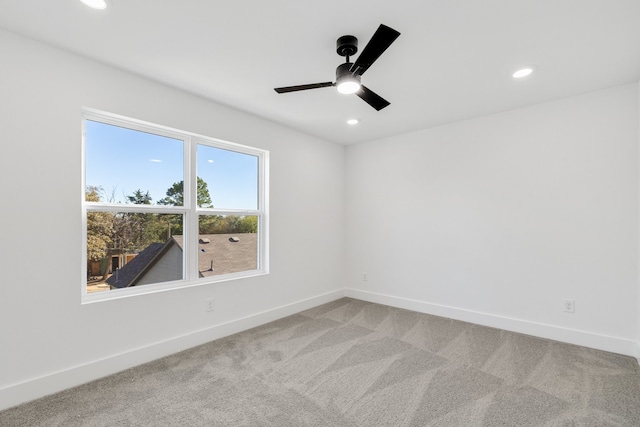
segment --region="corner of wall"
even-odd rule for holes
[[[636,318],[636,327],[637,329],[636,334],[637,340],[636,357],[640,365],[640,201],[639,199],[637,210],[637,235],[638,237],[636,245],[637,257],[637,295]],[[637,157],[637,174],[638,190],[640,193],[640,80],[637,83],[637,103],[636,109],[638,117],[637,136],[636,134],[637,144],[636,143],[638,159]]]

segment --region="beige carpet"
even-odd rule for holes
[[[448,426],[594,426],[640,426],[640,369],[633,358],[346,298],[78,387],[1,412],[0,426]]]

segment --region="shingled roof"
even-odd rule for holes
[[[240,233],[236,234],[208,234],[199,236],[198,253],[198,263],[199,277],[205,277],[257,269],[257,235],[253,233]],[[143,279],[145,274],[150,271],[153,265],[161,261],[163,257],[171,253],[170,249],[174,244],[183,252],[183,236],[177,234],[164,243],[152,243],[105,281],[114,288],[122,288],[134,286]]]
[[[121,268],[117,269],[106,281],[110,286],[117,288],[124,288],[135,285],[135,283],[153,263],[159,257],[165,252],[167,245],[175,244],[171,239],[164,243],[152,243],[125,265]]]
[[[199,236],[198,253],[198,268],[200,277],[205,277],[244,271],[256,270],[258,268],[257,261],[257,254],[258,250],[256,233],[238,233],[234,234],[204,234]],[[176,242],[181,248],[183,245],[182,236],[173,236]]]

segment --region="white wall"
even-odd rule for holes
[[[0,32],[0,51],[3,57],[0,69],[0,175],[2,179],[2,215],[0,313],[0,409],[167,354],[343,296],[344,146],[322,141],[196,97],[5,32]],[[270,150],[271,275],[86,305],[80,305],[81,274],[84,265],[81,256],[81,106],[90,107],[188,131]],[[215,312],[205,313],[205,299],[215,297]]]
[[[349,147],[346,160],[347,206],[347,295],[636,356],[638,335],[638,86],[632,84]],[[563,313],[564,298],[575,299],[575,314]],[[366,271],[368,281],[361,280]]]
[[[637,350],[640,338],[638,262],[638,138],[640,122],[638,85],[629,85],[351,147],[344,148],[61,51],[0,31],[0,82],[0,175],[3,181],[0,300],[0,409],[342,296],[344,277],[351,296],[630,354]],[[81,306],[81,181],[80,107],[84,106],[271,150],[271,275]],[[576,299],[576,314],[562,312],[562,299]],[[214,296],[216,312],[205,313],[204,300]],[[369,281],[360,281],[364,271]]]

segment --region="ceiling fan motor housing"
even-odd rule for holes
[[[338,85],[346,79],[349,80],[356,81],[360,84],[361,76],[351,71],[351,67],[353,64],[349,62],[345,63],[341,64],[336,68],[336,84]]]

